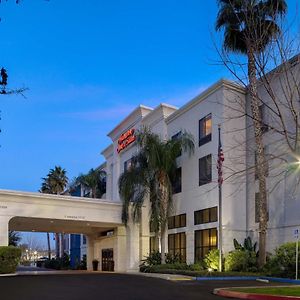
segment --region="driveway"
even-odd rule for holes
[[[0,299],[7,300],[88,300],[96,299],[115,300],[119,299],[126,300],[157,300],[161,299],[165,300],[188,299],[193,300],[195,299],[212,300],[223,299],[212,294],[212,290],[217,287],[236,286],[251,286],[266,285],[262,283],[242,281],[227,282],[223,281],[172,281],[135,275],[111,273],[104,273],[90,274],[69,274],[41,275],[35,276],[30,275],[0,278]]]

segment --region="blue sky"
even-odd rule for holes
[[[132,0],[128,1],[90,0],[85,1],[53,0],[23,0],[19,6],[11,0],[0,4],[0,15],[2,19],[0,26],[0,64],[9,70],[9,87],[28,87],[26,99],[19,96],[0,96],[1,117],[0,126],[2,130],[0,137],[0,188],[30,191],[36,191],[40,188],[41,178],[45,176],[50,168],[59,165],[67,169],[69,179],[98,165],[104,161],[99,152],[110,143],[106,134],[124,117],[139,104],[155,106],[162,102],[180,106],[222,77],[228,77],[228,73],[224,67],[215,64],[218,59],[215,50],[213,40],[219,40],[213,31],[217,10],[216,1],[187,0],[183,1],[165,0]],[[290,12],[294,14],[298,0],[289,0]]]
[[[216,57],[211,37],[217,10],[216,1],[207,1],[204,8],[202,1],[146,1],[97,1],[37,0],[31,1],[25,0],[19,5],[15,5],[13,0],[1,4],[0,42],[1,64],[8,69],[10,87],[29,87],[25,99],[20,96],[1,96],[0,103],[2,113],[0,141],[0,188],[30,191],[36,191],[40,188],[41,177],[45,176],[50,168],[60,165],[66,169],[70,178],[100,164],[103,160],[99,152],[110,143],[106,134],[125,116],[136,106],[141,103],[151,106],[166,102],[176,105],[183,104],[209,85],[227,73],[223,68],[212,65]]]

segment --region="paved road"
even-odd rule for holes
[[[167,281],[167,280],[134,275],[105,273],[101,274],[48,275],[5,277],[0,277],[0,300],[90,300],[95,299],[116,300],[120,299],[125,300],[157,300],[161,299],[166,300],[186,299],[193,300],[216,300],[222,298],[212,294],[212,290],[217,287],[236,286],[262,285],[262,283],[254,282],[217,282],[208,281],[204,282],[190,281]]]

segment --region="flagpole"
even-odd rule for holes
[[[219,271],[222,272],[222,184],[221,179],[219,174],[220,170],[219,169],[218,176],[218,186],[219,196],[218,215],[219,224],[218,227],[218,232],[219,258]],[[220,156],[221,136],[221,126],[219,123],[218,128],[219,143],[218,150],[218,165],[219,163]]]

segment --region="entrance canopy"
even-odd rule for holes
[[[25,231],[52,232],[96,234],[109,230],[122,225],[121,216],[121,203],[108,201],[103,199],[96,199],[36,193],[0,190],[0,245],[8,245],[8,230]]]

